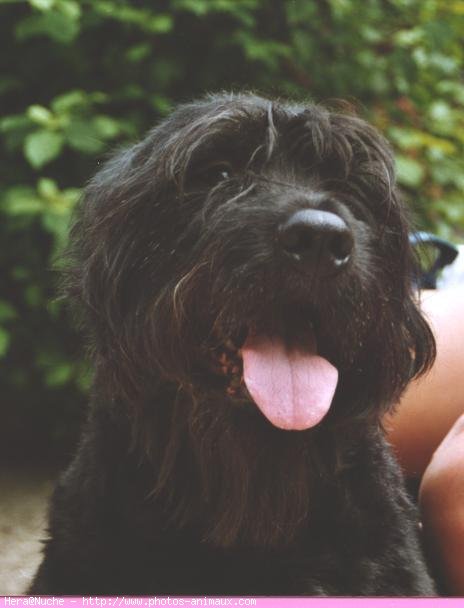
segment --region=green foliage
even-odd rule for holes
[[[362,105],[360,112],[376,124],[392,142],[396,153],[398,178],[423,227],[462,241],[464,229],[464,85],[461,78],[464,65],[464,0],[291,0],[156,0],[20,0],[0,3],[0,34],[1,44],[0,99],[3,112],[0,122],[1,165],[0,220],[2,283],[0,306],[0,374],[5,402],[40,409],[61,420],[89,385],[89,372],[82,363],[78,343],[56,294],[55,264],[59,262],[72,210],[82,186],[109,149],[133,140],[168,112],[174,104],[212,90],[249,88],[266,93],[320,101],[342,97]],[[59,423],[54,422],[46,432],[55,438]]]

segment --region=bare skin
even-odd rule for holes
[[[451,594],[464,595],[464,383],[464,287],[423,293],[421,305],[432,326],[437,342],[437,359],[431,371],[424,377],[411,383],[401,401],[395,414],[386,418],[385,425],[394,448],[407,475],[411,477],[421,477],[420,502],[425,535],[443,571],[443,577]]]
[[[461,416],[454,425],[433,455],[432,459],[423,476],[420,491],[420,502],[424,531],[427,541],[432,548],[433,555],[445,581],[449,592],[455,595],[464,595],[464,416]]]

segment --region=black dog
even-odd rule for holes
[[[37,594],[106,594],[427,595],[435,593],[419,549],[417,516],[406,495],[401,474],[383,438],[382,417],[413,376],[425,371],[434,359],[434,340],[412,296],[408,220],[396,191],[391,151],[374,129],[355,116],[322,108],[273,102],[251,95],[218,95],[180,108],[140,143],[109,161],[87,188],[71,238],[71,265],[68,286],[91,338],[95,375],[92,409],[76,457],[57,485],[51,508],[50,533],[43,561],[30,591]]]

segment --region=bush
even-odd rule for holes
[[[202,0],[33,0],[3,4],[0,25],[2,44],[0,94],[5,113],[0,122],[2,148],[0,214],[2,285],[0,300],[0,379],[3,389],[4,427],[10,440],[17,440],[20,434],[35,447],[66,446],[69,442],[69,416],[76,417],[89,385],[89,372],[82,360],[80,342],[71,329],[61,301],[56,300],[54,264],[58,263],[72,209],[83,183],[95,172],[108,149],[135,139],[180,101],[214,90],[250,88],[268,94],[320,100],[342,97],[362,103],[360,111],[388,136],[395,146],[399,182],[423,225],[446,237],[462,238],[464,225],[464,164],[463,71],[464,0],[412,0]]]

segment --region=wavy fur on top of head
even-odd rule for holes
[[[240,542],[261,545],[290,542],[311,508],[312,479],[347,466],[348,453],[366,428],[377,428],[386,409],[396,401],[411,378],[429,368],[434,358],[434,342],[411,287],[412,254],[408,239],[409,221],[396,189],[392,155],[389,146],[373,128],[356,116],[315,105],[291,104],[250,95],[223,94],[180,107],[141,142],[113,157],[87,186],[71,236],[68,290],[82,315],[91,344],[96,373],[95,386],[96,399],[121,404],[133,420],[136,445],[154,464],[154,499],[173,505],[170,518],[178,527],[201,523],[205,537],[223,546]],[[250,326],[298,343],[308,322],[314,325],[319,351],[337,367],[340,377],[334,403],[327,418],[316,428],[296,434],[276,430],[249,404],[235,403],[213,370],[214,355],[228,340],[239,345]],[[275,230],[291,212],[304,208],[318,208],[338,214],[353,231],[355,247],[349,268],[330,281],[293,272],[276,249]]]

